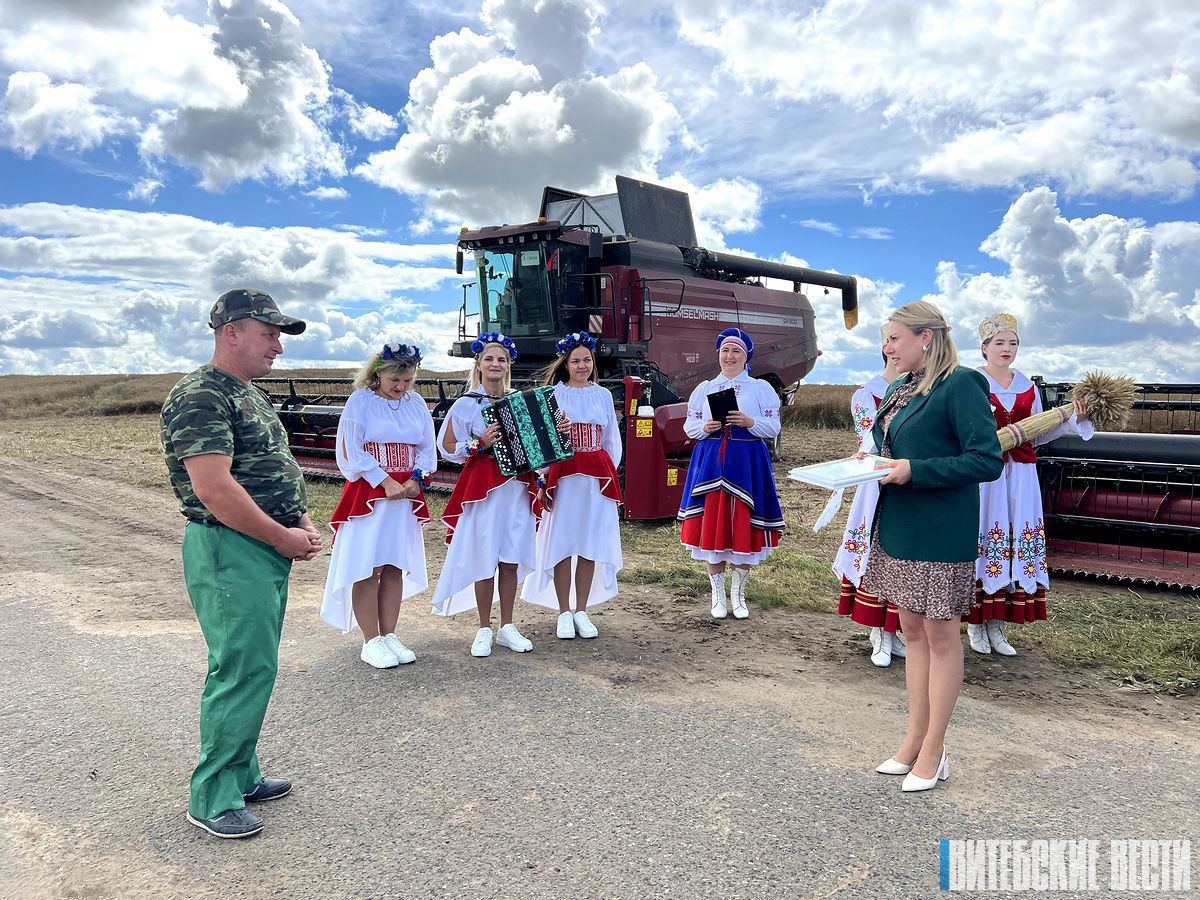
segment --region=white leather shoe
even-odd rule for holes
[[[726,619],[728,612],[725,595],[725,576],[723,572],[718,574],[710,574],[710,581],[712,593],[711,600],[711,616],[715,619]]]
[[[880,627],[873,627],[870,634],[872,645],[871,662],[878,667],[889,667],[891,663],[892,652],[891,635]]]
[[[736,619],[747,619],[749,614],[745,598],[745,589],[749,574],[748,570],[733,568],[730,599],[733,614]]]
[[[572,613],[568,611],[560,612],[557,620],[556,633],[557,638],[564,639],[574,639],[576,636],[576,628]]]
[[[521,634],[514,624],[510,623],[501,627],[496,638],[496,644],[506,647],[516,652],[528,652],[533,650],[533,644]]]
[[[891,633],[891,652],[893,657],[906,658],[906,646],[900,631]]]
[[[970,649],[975,652],[986,655],[991,653],[991,646],[986,627],[982,624],[967,624],[967,631]]]
[[[482,627],[478,630],[471,646],[471,656],[480,658],[490,656],[492,648],[493,638],[493,630],[489,627]]]
[[[949,776],[948,757],[944,748],[939,765],[934,777],[927,779],[919,777],[910,771],[905,777],[902,786],[902,792],[917,792],[930,790],[937,786],[938,782],[947,780]]]
[[[591,621],[586,611],[574,612],[574,621],[575,629],[579,637],[586,639],[592,639],[598,637],[598,630]]]
[[[416,660],[416,655],[413,651],[402,644],[394,632],[381,637],[387,647],[397,659],[398,664],[402,665],[411,663]]]
[[[1003,623],[997,620],[991,620],[986,623],[987,636],[992,650],[999,655],[1014,656],[1018,653],[1008,640],[1005,631]]]
[[[363,644],[360,654],[360,659],[375,668],[384,669],[395,667],[399,664],[399,660],[379,635]]]
[[[887,775],[907,775],[912,769],[912,765],[901,763],[893,757],[885,761],[875,768],[876,773]]]

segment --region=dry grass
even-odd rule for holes
[[[795,395],[791,404],[780,411],[783,424],[823,428],[852,429],[850,403],[857,386],[827,385],[801,385]]]

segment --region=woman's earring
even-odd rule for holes
[[[923,353],[927,353],[928,349],[928,345],[923,345],[922,347],[922,351]]]

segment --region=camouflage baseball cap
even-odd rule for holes
[[[227,323],[246,318],[252,318],[267,324],[278,326],[286,334],[297,335],[303,332],[307,326],[304,321],[283,315],[272,297],[265,292],[246,289],[236,289],[227,292],[218,298],[210,313],[210,327],[216,329]]]

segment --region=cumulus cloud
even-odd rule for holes
[[[331,229],[238,227],[181,215],[86,208],[39,203],[0,208],[0,315],[0,372],[70,371],[80,361],[73,351],[88,352],[87,371],[164,371],[203,361],[211,350],[211,333],[206,326],[208,308],[221,292],[246,284],[269,291],[287,311],[311,322],[306,334],[289,340],[285,365],[353,365],[365,357],[367,347],[398,336],[424,345],[432,367],[461,368],[461,363],[444,355],[457,328],[456,313],[431,312],[413,298],[416,293],[435,290],[453,276],[451,244],[402,245]],[[53,346],[63,351],[50,357],[32,351]]]
[[[333,186],[321,186],[306,192],[305,195],[319,200],[340,200],[348,198],[349,194],[344,188]]]
[[[485,0],[482,14],[483,34],[468,28],[438,36],[430,44],[431,65],[413,77],[403,115],[407,129],[392,149],[372,154],[355,172],[362,177],[413,196],[424,204],[426,229],[532,218],[544,184],[591,192],[610,192],[615,174],[654,179],[665,151],[684,134],[680,114],[659,86],[652,68],[637,62],[607,74],[595,74],[588,68],[597,17],[596,6],[586,0]]]
[[[94,102],[95,91],[85,85],[69,83],[54,84],[43,72],[14,72],[9,78],[3,104],[3,112],[10,147],[30,157],[43,147],[60,143],[81,150],[97,146],[107,135],[126,129],[127,123],[112,111]]]
[[[817,140],[830,149],[831,135],[850,133],[852,154],[833,172],[852,176],[860,147],[896,189],[921,178],[975,185],[1016,185],[1048,176],[1073,192],[1189,195],[1197,181],[1196,140],[1200,119],[1200,6],[1180,0],[1149,5],[1108,6],[1102,12],[1085,0],[1043,3],[1038,0],[959,0],[923,5],[907,0],[842,0],[804,9],[774,0],[709,0],[701,5],[674,0],[680,35],[718,60],[718,77],[730,78],[747,92],[738,103],[760,119],[766,105],[793,104],[807,125],[781,147],[760,146],[759,154],[772,162]]]
[[[219,190],[239,180],[272,176],[288,184],[327,174],[339,176],[345,173],[345,152],[317,119],[332,95],[329,69],[316,52],[304,43],[300,22],[279,0],[223,0],[210,8],[217,24],[213,39],[218,57],[232,62],[247,93],[241,102],[215,108],[188,103],[177,109],[159,112],[154,123],[142,137],[142,152],[149,157],[171,156],[188,162],[200,170],[203,185]]]

